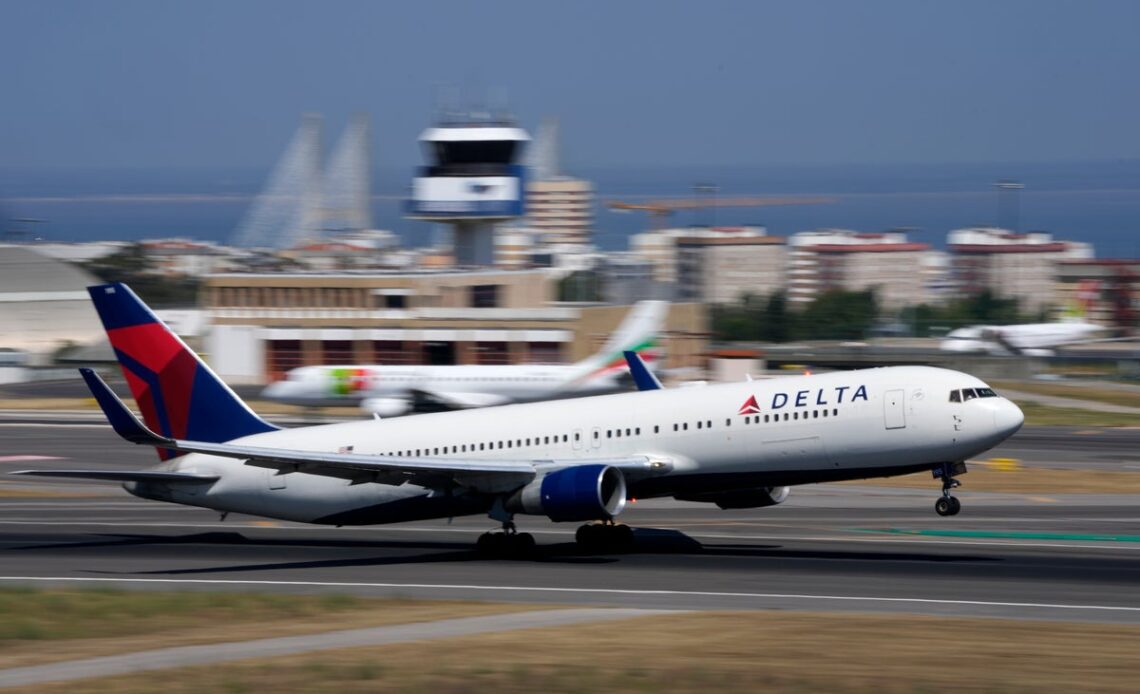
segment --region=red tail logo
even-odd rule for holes
[[[741,406],[738,412],[739,415],[755,414],[760,412],[760,408],[754,395],[749,397],[747,401]]]

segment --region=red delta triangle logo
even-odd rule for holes
[[[755,414],[761,411],[754,395],[749,397],[747,401],[741,406],[738,412],[739,415]]]

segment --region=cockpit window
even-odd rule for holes
[[[997,397],[997,395],[993,389],[989,388],[977,388],[976,391],[979,397],[985,398],[990,397]]]
[[[977,397],[975,390],[976,389],[968,388],[962,390],[963,397],[963,401],[968,401]]]
[[[950,402],[961,402],[961,390],[954,390],[950,392]]]

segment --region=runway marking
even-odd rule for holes
[[[1110,542],[1140,542],[1140,535],[1063,533],[1047,532],[955,530],[906,529],[898,528],[878,529],[856,528],[852,532],[913,535],[949,537],[980,538],[1055,540]]]
[[[12,455],[8,456],[0,456],[0,463],[19,462],[43,461],[64,460],[65,458],[54,456],[32,455]]]
[[[391,583],[369,582],[301,581],[243,579],[194,579],[21,576],[0,576],[0,581],[17,582],[21,581],[95,583],[119,582],[161,584],[226,585],[409,589],[440,590],[468,590],[494,592],[532,592],[562,594],[635,595],[639,596],[652,595],[686,597],[707,597],[787,600],[792,599],[843,602],[893,603],[929,605],[995,607],[1009,607],[1027,609],[1054,609],[1140,613],[1140,607],[1105,605],[940,599],[872,596],[861,596],[702,591],[647,589],[588,588],[541,586],[497,586],[465,584]]]

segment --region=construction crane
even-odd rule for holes
[[[665,228],[668,218],[677,212],[710,208],[735,207],[760,207],[771,206],[831,204],[836,202],[836,198],[824,197],[733,197],[721,198],[716,196],[707,198],[673,198],[648,200],[640,202],[608,201],[606,204],[609,209],[620,212],[643,211],[649,213],[652,229]]]

